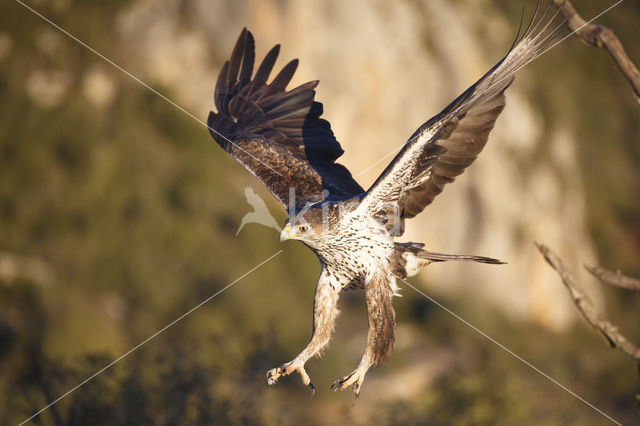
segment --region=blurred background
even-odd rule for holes
[[[282,248],[276,231],[250,223],[235,237],[243,215],[252,210],[244,198],[244,186],[253,186],[281,222],[286,217],[265,189],[216,145],[202,125],[15,2],[6,2],[0,17],[0,322],[0,424],[18,423]],[[582,268],[583,263],[596,264],[640,278],[640,108],[628,84],[605,51],[588,47],[572,37],[520,72],[507,96],[507,105],[480,159],[409,226],[405,240],[424,241],[431,250],[492,256],[509,262],[503,266],[462,263],[431,264],[412,283],[622,423],[637,423],[639,381],[634,362],[607,346],[578,314],[561,283],[532,244],[543,242],[559,253],[602,311],[632,340],[640,343],[640,295],[598,285]],[[389,363],[369,372],[359,402],[352,408],[352,393],[330,393],[330,382],[354,369],[365,346],[367,321],[362,292],[343,294],[336,334],[324,358],[307,363],[317,391],[313,400],[296,375],[267,388],[265,371],[293,358],[310,337],[313,293],[320,266],[312,253],[297,242],[286,242],[284,252],[42,414],[34,421],[43,424],[371,424],[604,424],[607,419],[406,286],[394,302],[398,319],[397,345]],[[28,0],[28,4],[204,121],[211,107],[215,77],[244,25],[255,34],[259,59],[276,43],[282,43],[280,66],[297,56],[302,62],[291,86],[320,78],[316,99],[324,103],[326,116],[346,152],[341,161],[366,188],[392,158],[380,160],[478,78],[506,52],[516,32],[523,2],[530,12],[535,1],[480,0],[327,1],[323,2],[270,1],[146,0],[122,1]],[[613,29],[638,64],[640,3],[627,0],[597,21]],[[573,5],[588,20],[612,4],[603,0],[575,0]]]

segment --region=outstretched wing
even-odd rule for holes
[[[495,66],[440,113],[422,125],[411,137],[363,197],[361,207],[372,213],[391,208],[402,218],[411,218],[421,212],[443,189],[446,184],[451,182],[474,161],[485,145],[496,120],[505,105],[505,91],[513,81],[515,72],[533,60],[549,46],[563,25],[555,23],[559,9],[549,18],[550,0],[540,18],[536,20],[539,4],[529,25],[520,39]]]
[[[298,63],[297,59],[289,62],[268,85],[267,82],[279,52],[279,44],[269,51],[252,80],[254,61],[254,38],[249,31],[243,28],[230,59],[223,66],[217,82],[214,95],[217,113],[211,112],[208,119],[210,133],[219,145],[259,179],[286,208],[290,208],[290,197],[295,196],[295,202],[298,207],[306,202],[319,201],[325,198],[345,199],[364,192],[347,169],[334,161],[344,153],[331,129],[329,122],[320,118],[323,110],[321,103],[314,101],[315,89],[319,81],[311,81],[288,91],[286,87],[292,78]]]

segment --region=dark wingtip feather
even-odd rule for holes
[[[237,40],[232,53],[231,57],[229,61],[229,66],[226,83],[227,90],[230,90],[232,86],[236,82],[240,68],[247,39],[247,31],[245,27],[241,32]]]
[[[299,63],[299,59],[293,59],[282,69],[274,79],[270,85],[274,90],[284,90],[291,80],[297,69]]]
[[[291,61],[282,69],[268,86],[264,92],[260,95],[260,99],[266,98],[272,95],[285,90],[287,85],[291,80],[297,68],[299,60],[295,59]]]
[[[243,87],[250,83],[251,77],[253,70],[255,58],[255,41],[252,33],[245,28],[242,31],[246,33],[246,37],[244,53],[242,60],[242,67],[240,71],[239,82],[240,87]]]
[[[262,86],[266,84],[268,78],[274,66],[279,53],[280,48],[280,44],[276,44],[266,55],[262,62],[257,71],[253,81],[251,92],[253,92]]]
[[[220,71],[216,85],[214,91],[214,102],[219,113],[223,111],[224,105],[223,99],[228,90],[226,85],[229,63],[227,60],[223,65]]]

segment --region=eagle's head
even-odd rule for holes
[[[323,221],[321,212],[315,209],[307,209],[286,220],[280,235],[280,242],[284,241],[288,239],[297,239],[313,247],[323,236]]]

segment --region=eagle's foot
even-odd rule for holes
[[[297,372],[300,374],[303,384],[311,389],[311,397],[313,397],[315,393],[315,388],[310,379],[304,368],[304,364],[293,363],[295,361],[291,361],[280,366],[272,369],[267,372],[267,379],[268,385],[274,385],[280,377],[292,374],[292,373]]]
[[[348,375],[341,378],[335,380],[331,386],[331,388],[334,392],[338,390],[343,390],[349,387],[349,386],[353,386],[353,392],[355,395],[356,399],[358,398],[365,375],[366,372],[357,369]]]

